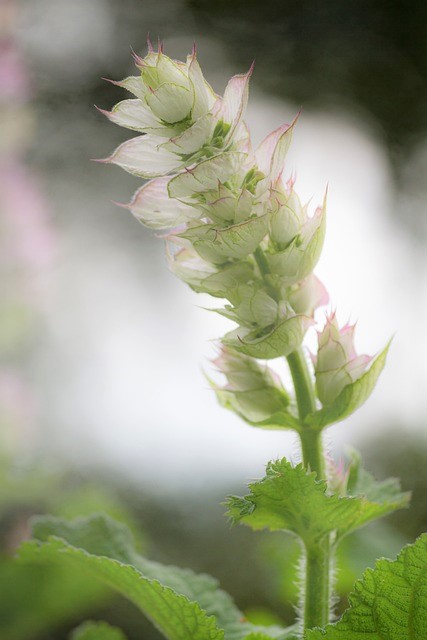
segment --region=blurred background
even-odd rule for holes
[[[163,40],[166,54],[183,60],[195,41],[205,76],[219,94],[232,74],[246,71],[255,58],[247,118],[255,142],[303,109],[285,171],[297,176],[296,188],[304,200],[320,201],[329,184],[328,234],[317,273],[326,285],[341,322],[358,320],[357,347],[361,353],[376,353],[394,335],[388,363],[372,398],[354,417],[328,430],[337,457],[348,444],[363,450],[368,468],[380,478],[395,474],[414,495],[411,511],[349,539],[342,551],[344,568],[338,579],[343,608],[352,581],[380,554],[393,555],[402,544],[426,529],[426,396],[427,226],[424,212],[427,200],[427,5],[421,0],[335,3],[310,0],[120,0],[0,0],[0,447],[0,537],[3,559],[0,569],[0,635],[8,640],[62,639],[82,616],[105,617],[125,628],[130,638],[158,638],[131,607],[92,584],[41,568],[19,568],[9,560],[17,541],[26,535],[28,516],[45,510],[70,516],[102,509],[130,523],[146,552],[157,559],[214,573],[250,616],[292,622],[290,583],[297,551],[287,537],[257,535],[242,529],[229,530],[219,503],[227,493],[241,493],[248,480],[262,475],[266,460],[285,455],[296,461],[300,455],[293,435],[252,429],[218,406],[202,375],[215,353],[215,339],[228,329],[227,321],[203,307],[216,305],[206,297],[194,294],[168,272],[161,241],[111,201],[128,202],[141,181],[115,167],[91,163],[90,158],[105,157],[130,135],[108,122],[93,106],[109,109],[126,94],[101,78],[121,79],[133,73],[130,47],[144,56],[146,35]]]

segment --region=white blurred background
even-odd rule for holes
[[[120,90],[100,81],[101,75],[120,79],[132,72],[130,45],[143,54],[146,34],[164,37],[166,54],[183,59],[196,39],[204,74],[220,94],[229,76],[246,70],[255,56],[256,60],[247,118],[255,142],[303,108],[286,169],[297,176],[296,188],[303,199],[318,204],[329,184],[327,241],[316,272],[326,285],[341,322],[358,320],[356,342],[359,352],[374,354],[394,335],[387,366],[371,399],[354,417],[328,431],[329,442],[339,449],[382,434],[385,448],[395,428],[421,432],[427,409],[425,388],[427,355],[425,222],[427,139],[422,117],[408,120],[405,86],[396,85],[395,102],[401,100],[402,130],[397,133],[387,93],[364,91],[364,77],[346,49],[324,43],[322,68],[316,69],[309,55],[294,66],[299,31],[289,33],[287,49],[268,47],[268,40],[279,36],[260,28],[258,40],[251,39],[253,24],[236,32],[236,42],[230,44],[231,17],[221,2],[212,17],[206,2],[137,2],[42,0],[17,3],[5,0],[1,6],[1,151],[0,197],[1,284],[7,286],[0,330],[3,360],[0,388],[5,441],[18,457],[59,460],[82,467],[107,465],[160,492],[259,477],[268,459],[286,455],[298,460],[298,448],[291,433],[254,430],[220,407],[202,375],[215,351],[215,340],[230,327],[227,321],[203,308],[216,302],[195,294],[168,272],[162,242],[111,201],[127,202],[141,181],[116,168],[90,163],[90,158],[107,156],[129,133],[107,122],[92,105],[109,108],[125,96]],[[381,40],[370,39],[372,65],[381,62]],[[311,13],[300,37],[309,48]],[[397,80],[389,68],[390,91]]]

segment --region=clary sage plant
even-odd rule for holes
[[[408,504],[409,497],[394,479],[377,483],[362,467],[356,454],[344,465],[334,465],[326,455],[321,441],[324,429],[350,415],[367,400],[385,363],[387,348],[373,358],[355,353],[353,325],[339,326],[335,313],[326,312],[319,327],[314,312],[328,303],[328,292],[313,272],[321,253],[325,232],[326,198],[314,212],[298,198],[293,180],[285,178],[284,163],[297,119],[274,130],[254,150],[244,118],[251,72],[231,78],[222,97],[216,95],[202,74],[194,49],[185,62],[177,62],[150,45],[145,59],[134,55],[138,74],[115,84],[134,94],[104,113],[112,122],[140,133],[117,148],[104,162],[114,164],[146,180],[126,206],[146,227],[166,231],[167,255],[171,270],[196,292],[204,292],[226,303],[217,310],[237,325],[220,340],[219,354],[214,363],[223,376],[223,385],[211,383],[221,404],[252,426],[268,429],[292,429],[300,436],[302,463],[294,465],[285,458],[268,463],[265,478],[250,484],[248,496],[227,498],[229,518],[255,530],[286,531],[298,538],[301,548],[301,571],[297,620],[291,628],[251,625],[213,578],[149,561],[137,555],[127,530],[102,515],[70,522],[44,517],[34,523],[34,540],[25,544],[20,555],[28,560],[64,558],[92,573],[132,600],[169,640],[282,640],[302,637],[308,640],[425,640],[427,636],[427,536],[404,548],[395,561],[382,559],[355,584],[348,609],[338,621],[333,619],[335,552],[343,538],[368,523]],[[120,639],[122,632],[103,624],[87,623],[74,634],[76,639]],[[294,387],[288,389],[265,361],[286,357]],[[318,349],[310,361],[302,343],[309,328],[318,327]]]

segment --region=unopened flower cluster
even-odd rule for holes
[[[118,165],[127,171],[148,180],[135,194],[127,207],[139,221],[156,230],[167,230],[167,253],[172,271],[193,289],[227,301],[218,312],[237,323],[237,328],[223,337],[216,365],[226,375],[227,385],[217,390],[221,401],[252,423],[260,423],[288,408],[289,397],[274,374],[258,361],[287,356],[299,348],[309,327],[314,324],[313,311],[329,302],[327,291],[313,273],[321,252],[325,231],[326,200],[311,215],[296,193],[293,181],[284,179],[284,164],[295,123],[283,125],[270,134],[254,150],[244,118],[251,72],[230,78],[222,97],[218,96],[204,78],[194,50],[185,62],[175,61],[150,44],[145,58],[134,55],[139,74],[114,83],[132,93],[134,97],[120,102],[109,112],[103,111],[110,120],[140,134],[123,143],[104,161]],[[367,357],[356,357],[352,344],[353,328],[340,329],[331,315],[319,337],[319,353],[314,358],[318,397],[324,406],[332,403],[344,387],[363,373],[368,363]]]

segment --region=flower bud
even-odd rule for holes
[[[178,199],[183,203],[196,207],[215,225],[228,226],[245,222],[251,218],[264,216],[267,210],[269,190],[276,184],[280,176],[279,167],[283,168],[284,157],[289,146],[293,125],[284,125],[265,138],[254,154],[251,150],[247,130],[241,122],[236,132],[231,149],[207,158],[189,169],[171,178],[168,188],[170,197]],[[299,225],[292,237],[296,235],[301,225]],[[290,198],[286,194],[285,199]]]
[[[237,287],[253,279],[253,266],[248,262],[236,262],[226,266],[222,266],[219,270],[212,264],[203,260],[194,249],[189,241],[170,235],[167,247],[167,254],[170,268],[178,277],[189,285],[194,291],[207,293],[217,298],[234,298]]]
[[[220,355],[214,362],[220,372],[224,374],[227,380],[227,385],[223,387],[214,386],[219,400],[223,405],[232,410],[251,423],[261,422],[270,419],[273,415],[286,410],[289,404],[289,398],[275,373],[265,366],[261,366],[254,359],[236,352],[225,347],[221,347]]]
[[[219,310],[220,314],[236,322],[241,326],[246,327],[262,329],[274,325],[278,319],[279,311],[279,305],[260,285],[254,284],[245,284],[238,286],[232,297],[233,306],[226,305],[224,309]]]
[[[263,193],[259,194],[256,185],[266,177],[258,171],[251,164],[250,156],[242,152],[233,151],[223,153],[201,162],[193,168],[179,174],[171,179],[168,188],[170,196],[178,199],[183,203],[197,208],[200,212],[200,217],[205,217],[215,224],[222,226],[228,226],[243,222],[254,216],[262,216],[266,211],[266,200]]]
[[[328,304],[329,296],[325,287],[319,279],[313,273],[302,282],[287,289],[287,298],[293,310],[298,314],[302,314],[308,316],[312,316],[314,312],[317,308]]]
[[[272,276],[279,276],[282,284],[288,286],[302,281],[312,272],[318,261],[322,249],[326,226],[326,196],[322,207],[318,207],[311,218],[306,217],[305,208],[301,209],[305,218],[299,231],[284,250],[277,250],[272,245],[266,255],[266,259]],[[290,219],[294,225],[298,215],[287,220],[278,219],[276,226],[276,233],[281,237],[286,237],[287,224],[291,228]],[[290,229],[289,236],[293,233]]]
[[[180,135],[201,117],[211,112],[218,98],[204,78],[194,52],[188,58],[186,63],[173,60],[164,54],[161,47],[156,53],[149,43],[149,51],[145,58],[135,57],[136,66],[140,71],[140,75],[127,78],[125,80],[113,83],[126,89],[136,96],[137,100],[126,100],[117,104],[110,113],[105,113],[112,121],[124,127],[166,138]]]
[[[337,461],[330,457],[327,457],[326,461],[328,473],[328,485],[329,489],[340,496],[347,496],[347,488],[350,472],[350,467],[343,458],[342,458]]]
[[[331,405],[345,387],[354,382],[363,374],[372,358],[366,355],[357,356],[353,344],[355,325],[346,325],[340,329],[334,313],[327,318],[326,324],[322,332],[318,333],[318,355],[314,358],[317,394],[323,405]]]
[[[273,189],[270,198],[269,206],[270,210],[270,238],[279,250],[284,250],[299,233],[303,226],[307,218],[306,208],[302,206],[298,196],[293,189],[287,194],[283,190]]]
[[[229,185],[219,183],[217,189],[199,195],[197,206],[199,210],[203,211],[212,222],[224,226],[240,223],[248,219],[253,215],[262,215],[264,212],[264,206],[259,207],[254,200],[253,195],[246,189],[234,189]]]

